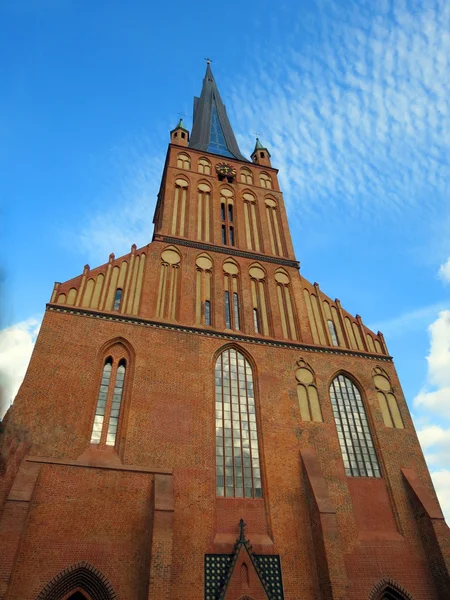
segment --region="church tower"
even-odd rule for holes
[[[200,97],[195,99],[192,132],[180,121],[172,131],[155,211],[152,242],[92,269],[87,264],[80,275],[54,286],[26,377],[2,424],[0,439],[0,600],[389,600],[442,600],[449,597],[450,540],[392,360],[381,333],[374,332],[299,273],[278,178],[268,149],[257,139],[250,161],[241,153],[208,62]]]

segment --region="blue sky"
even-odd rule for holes
[[[170,130],[183,112],[186,125],[191,125],[193,96],[199,94],[208,55],[242,151],[249,155],[257,131],[271,152],[273,165],[279,168],[296,251],[304,277],[319,282],[324,292],[339,299],[349,312],[361,314],[366,324],[383,332],[397,367],[443,505],[450,516],[450,201],[449,141],[450,137],[450,4],[443,1],[328,0],[243,3],[166,3],[66,0],[3,0],[0,6],[2,93],[0,97],[0,139],[3,281],[0,365],[8,402],[23,376],[42,314],[55,280],[64,281],[80,273],[87,262],[92,267],[104,263],[110,252],[120,255],[151,240],[152,216]]]

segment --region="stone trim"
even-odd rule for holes
[[[300,262],[279,257],[273,257],[262,254],[239,250],[232,247],[225,247],[207,243],[195,242],[189,240],[166,236],[160,236],[156,234],[153,239],[153,241],[161,241],[165,243],[190,247],[206,251],[211,251],[238,257],[281,265],[300,269]]]
[[[97,569],[87,562],[83,561],[63,570],[48,583],[38,596],[36,600],[58,600],[64,597],[69,593],[78,589],[87,592],[92,600],[116,600],[117,598],[112,586],[104,575]]]
[[[95,311],[90,309],[73,308],[69,308],[65,305],[59,305],[48,303],[45,310],[80,316],[85,316],[99,319],[126,323],[161,329],[193,334],[230,341],[268,346],[289,349],[334,355],[350,356],[355,357],[385,362],[392,362],[391,356],[359,352],[341,348],[326,347],[290,342],[284,342],[258,337],[251,337],[243,335],[230,334],[223,332],[219,332],[215,330],[203,329],[170,323],[158,322],[136,317],[126,316],[122,314],[115,314]]]
[[[111,465],[93,462],[86,462],[81,460],[59,459],[50,457],[32,456],[29,455],[24,458],[26,462],[45,464],[86,468],[90,468],[108,470],[124,471],[149,474],[168,475],[172,475],[172,469],[167,469],[152,467],[129,465]]]

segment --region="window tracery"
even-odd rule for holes
[[[377,395],[384,423],[387,427],[396,428],[404,428],[403,421],[398,406],[397,400],[394,393],[389,379],[384,370],[380,367],[376,367],[373,372],[373,380],[377,391]]]
[[[216,360],[215,369],[216,417],[216,492],[217,496],[236,497],[262,497],[261,475],[256,417],[255,396],[252,367],[243,354],[233,348],[228,348],[222,352]]]
[[[190,158],[186,153],[181,153],[177,155],[177,168],[189,170],[191,166]]]
[[[241,330],[240,306],[239,283],[239,269],[236,263],[232,260],[228,260],[223,264],[224,278],[224,297],[225,319],[225,325],[227,329]]]
[[[309,365],[301,358],[297,363],[298,368],[296,371],[295,375],[297,382],[297,394],[302,421],[311,421],[322,422],[323,420],[315,381],[315,374]]]
[[[330,394],[331,402],[346,473],[349,476],[360,476],[381,477],[380,469],[363,401],[359,390],[350,378],[340,373],[332,382],[330,388]]]
[[[197,258],[196,263],[196,323],[210,326],[212,322],[211,300],[212,296],[211,287],[212,289],[212,273],[213,263],[210,257],[206,254],[202,254]]]

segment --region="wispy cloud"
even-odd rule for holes
[[[436,214],[444,205],[441,193],[446,197],[450,173],[448,154],[450,134],[450,38],[446,24],[450,21],[450,4],[443,0],[432,3],[402,2],[363,3],[355,0],[345,4],[327,1],[325,9],[308,26],[308,19],[297,23],[298,41],[288,44],[265,42],[271,49],[253,68],[254,76],[235,85],[233,97],[233,118],[242,134],[238,138],[248,153],[248,126],[262,133],[263,140],[277,158],[281,182],[292,210],[301,211],[351,213],[355,216],[385,219],[404,219],[406,209],[413,207],[425,215]],[[276,74],[275,81],[269,74]]]
[[[26,372],[40,326],[40,319],[36,318],[31,318],[9,327],[0,332],[0,419],[13,401],[18,391]]]
[[[448,258],[448,260],[440,266],[439,271],[438,273],[440,278],[445,282],[450,282],[450,258]]]
[[[369,328],[375,331],[380,331],[386,336],[393,339],[411,331],[425,330],[430,322],[436,315],[440,311],[446,308],[450,303],[448,302],[439,302],[434,304],[409,311],[385,321],[380,322],[369,325]]]
[[[107,170],[109,177],[109,184],[99,197],[92,200],[93,209],[73,231],[64,232],[64,237],[76,242],[77,247],[94,261],[96,266],[106,261],[112,251],[117,257],[130,251],[131,244],[135,243],[139,247],[148,243],[151,238],[152,220],[164,162],[164,149],[149,137],[144,136],[111,149]]]

